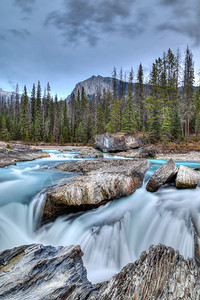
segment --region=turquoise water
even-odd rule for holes
[[[152,164],[151,168],[147,173],[142,187],[130,196],[113,201],[96,209],[84,213],[72,214],[60,217],[55,221],[38,229],[38,224],[45,201],[46,189],[70,181],[75,174],[57,171],[54,167],[63,162],[76,160],[73,152],[48,151],[52,157],[28,162],[21,162],[14,166],[10,166],[0,170],[0,250],[24,244],[37,243],[50,244],[56,246],[61,245],[80,244],[84,254],[83,260],[88,272],[88,278],[93,282],[98,282],[109,279],[114,273],[119,272],[124,265],[137,259],[143,250],[147,249],[152,244],[162,243],[173,247],[186,257],[192,257],[194,248],[193,241],[193,231],[191,223],[191,215],[195,220],[200,231],[200,188],[193,190],[177,190],[166,186],[161,188],[155,193],[148,193],[145,188],[146,182],[152,173],[166,161],[150,160]],[[193,168],[200,167],[198,163],[181,163]],[[181,162],[176,162],[179,166]]]

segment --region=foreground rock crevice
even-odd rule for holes
[[[184,259],[178,252],[171,248],[163,245],[151,246],[148,250],[143,252],[135,263],[130,263],[123,268],[120,273],[116,274],[108,281],[95,285],[88,281],[87,277],[87,273],[82,261],[82,252],[79,246],[56,247],[39,245],[20,246],[0,253],[0,298],[3,300],[11,299],[18,300],[33,299],[37,300],[42,299],[100,299],[104,300],[113,299],[179,299],[199,299],[200,295],[200,271],[193,259]]]
[[[100,159],[102,160],[84,161],[80,161],[62,164],[56,168],[62,171],[73,172],[84,174],[84,176],[73,178],[71,182],[53,189],[48,192],[43,214],[43,223],[53,220],[60,215],[77,211],[92,209],[106,203],[106,202],[132,194],[137,188],[141,186],[145,173],[150,166],[150,164],[146,159],[134,160],[126,160]]]

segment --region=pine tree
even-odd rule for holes
[[[33,84],[33,86],[31,96],[31,138],[34,142],[35,134],[35,121],[36,105],[36,95],[35,84]]]
[[[125,107],[122,123],[122,131],[124,132],[131,133],[135,133],[136,131],[136,122],[134,114],[133,99],[132,93],[133,85],[133,75],[131,70],[129,77],[129,81],[127,97]]]
[[[110,133],[116,133],[120,131],[121,127],[121,122],[120,111],[119,102],[117,98],[114,101],[114,103],[112,107],[111,114],[111,118],[107,128]]]
[[[143,104],[144,96],[143,79],[143,68],[141,62],[138,69],[137,77],[136,90],[136,99],[138,108],[138,112],[139,120],[138,127],[139,131],[141,130],[144,124],[143,115]]]
[[[6,126],[6,119],[4,115],[2,117],[1,127],[0,138],[4,141],[9,141],[10,139],[10,135]]]
[[[102,106],[99,106],[98,109],[97,116],[97,120],[95,130],[95,134],[101,134],[105,132],[105,119],[103,110]]]
[[[161,128],[162,135],[161,138],[164,143],[165,146],[169,141],[170,143],[171,137],[171,124],[172,122],[168,108],[166,108],[165,111],[165,117],[163,122]]]
[[[21,115],[20,113],[21,120],[20,125],[21,123],[21,136],[22,140],[27,141],[29,140],[29,136],[28,119],[28,98],[26,86],[25,84],[24,88],[24,92],[21,98]]]
[[[183,95],[183,99],[185,114],[184,118],[185,124],[185,135],[186,139],[188,139],[190,134],[190,122],[192,115],[192,107],[193,93],[194,73],[194,69],[193,56],[188,46],[187,47],[185,57],[184,74],[184,78]]]
[[[36,98],[35,115],[35,141],[41,141],[42,135],[42,117],[41,100],[41,88],[40,81],[38,81],[37,92]]]

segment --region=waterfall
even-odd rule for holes
[[[184,257],[192,257],[194,252],[194,237],[191,217],[195,222],[198,232],[200,232],[200,188],[193,190],[179,190],[165,186],[155,193],[147,192],[145,188],[146,182],[151,174],[164,162],[153,160],[154,164],[147,173],[142,187],[130,196],[115,200],[94,210],[63,216],[53,222],[40,227],[41,215],[45,202],[46,190],[50,187],[70,179],[72,174],[49,168],[57,164],[68,160],[75,160],[72,153],[53,153],[52,157],[32,162],[26,162],[0,170],[0,189],[1,193],[0,206],[0,250],[24,244],[39,243],[46,245],[62,245],[79,244],[84,252],[83,260],[88,272],[88,278],[94,283],[109,279],[114,274],[120,271],[123,266],[134,261],[140,256],[141,252],[145,250],[152,244],[157,244],[161,243],[179,250]],[[8,198],[5,189],[9,184]]]

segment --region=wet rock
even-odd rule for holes
[[[194,260],[185,260],[178,252],[171,248],[163,245],[156,246],[152,246],[146,251],[141,254],[139,259],[133,264],[132,263],[125,266],[119,274],[113,276],[111,280],[102,284],[98,292],[98,298],[93,296],[88,299],[98,299],[104,300],[109,299],[149,299],[153,300],[160,299],[199,299],[200,295],[200,281],[199,283],[200,275],[199,270]]]
[[[121,156],[127,158],[154,158],[158,152],[158,149],[156,147],[152,146],[147,146],[149,147],[143,147],[136,149],[128,150],[123,152],[119,152],[114,155],[118,156]]]
[[[101,153],[96,153],[96,150],[92,148],[89,148],[80,152],[83,152],[75,156],[75,158],[103,158],[103,154]]]
[[[180,189],[189,188],[196,188],[197,185],[200,178],[199,177],[199,173],[196,171],[192,169],[182,165],[180,165],[177,175],[176,180],[176,187]]]
[[[85,176],[73,178],[71,182],[56,188],[48,192],[43,214],[43,223],[54,220],[54,219],[63,214],[78,211],[92,209],[97,207],[111,200],[132,194],[137,188],[141,186],[144,175],[146,171],[150,166],[150,163],[144,159],[137,160],[101,159],[102,160],[90,161],[80,161],[63,164],[57,167],[59,170],[71,172],[76,172],[84,174]]]
[[[142,142],[141,138],[136,138],[135,136],[122,133],[118,133],[114,134],[105,133],[105,134],[96,135],[95,138],[95,142],[94,147],[104,152],[108,152],[127,151],[125,150],[131,149],[138,148],[142,146]]]
[[[28,246],[23,246],[2,252],[0,255],[1,259],[0,264],[0,299],[13,299],[17,300],[34,299],[77,299],[75,295],[82,295],[82,299],[84,299],[85,295],[95,289],[88,280],[86,270],[83,265],[82,258],[83,253],[80,248],[80,246],[56,247],[37,245],[32,245]],[[76,298],[71,298],[72,294]]]
[[[43,150],[37,149],[32,149],[27,146],[19,145],[21,146],[16,146],[12,149],[1,149],[0,152],[0,167],[3,167],[11,165],[16,165],[16,162],[21,161],[29,161],[45,157],[49,157],[49,154],[46,152],[41,151]]]
[[[155,192],[164,184],[168,182],[177,174],[178,170],[178,169],[173,160],[171,159],[168,161],[158,169],[155,172],[151,177],[148,182],[146,186],[146,189],[151,192]]]
[[[4,258],[0,262],[0,297],[2,300],[13,299],[17,300],[26,299],[87,299],[91,300],[128,299],[150,299],[154,300],[159,299],[200,299],[200,271],[193,259],[184,259],[178,252],[171,248],[163,245],[151,246],[148,250],[143,252],[135,263],[130,263],[123,268],[120,273],[116,274],[108,281],[94,285],[89,282],[87,278],[87,273],[82,261],[82,252],[79,246],[57,247],[37,245],[32,245],[28,246],[23,246],[2,252],[0,256]]]

